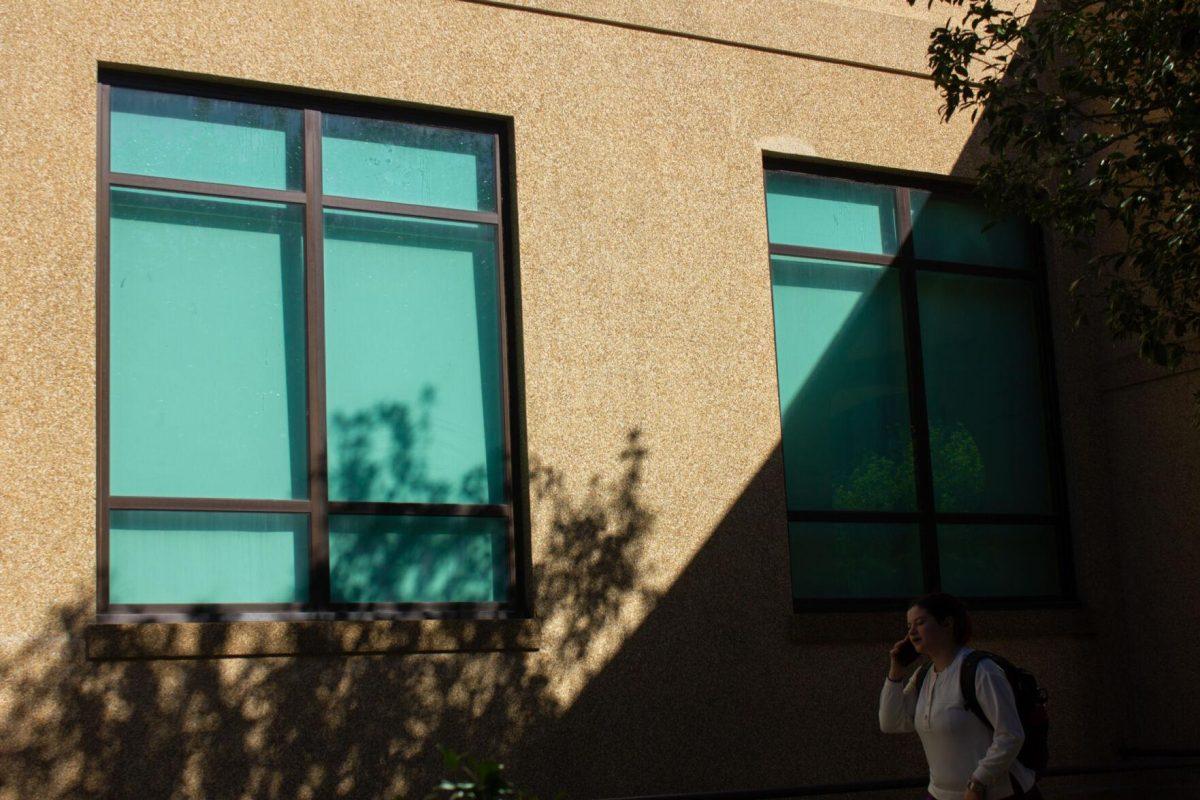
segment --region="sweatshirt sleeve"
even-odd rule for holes
[[[1017,710],[1011,686],[1001,667],[989,660],[981,660],[977,668],[975,683],[977,699],[981,709],[993,726],[992,743],[974,771],[972,777],[988,786],[1000,784],[1007,776],[1023,744],[1025,736]]]
[[[881,731],[885,733],[901,733],[915,731],[914,718],[915,720],[916,693],[911,681],[894,681],[886,679],[880,696],[879,721]]]

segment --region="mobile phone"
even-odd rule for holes
[[[912,642],[906,639],[900,648],[897,654],[897,661],[903,666],[907,666],[914,662],[919,656]]]

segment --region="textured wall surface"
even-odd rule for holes
[[[969,176],[974,159],[968,124],[941,125],[930,81],[895,70],[920,70],[928,18],[898,0],[824,3],[670,4],[539,2],[537,6],[796,52],[788,54],[469,2],[10,2],[0,9],[0,290],[0,580],[7,603],[0,623],[0,797],[422,797],[439,767],[434,744],[502,756],[535,791],[581,797],[809,784],[915,775],[923,769],[916,740],[878,734],[874,704],[900,615],[791,613],[762,173],[763,149],[891,168]],[[538,649],[362,655],[234,657],[259,633],[247,628],[175,626],[153,632],[166,659],[87,660],[83,635],[95,605],[95,85],[100,63],[507,115],[514,119],[525,400],[530,462],[541,467],[529,484]],[[1096,668],[1127,631],[1121,597],[1153,582],[1165,603],[1134,647],[1170,649],[1161,634],[1190,586],[1161,580],[1155,571],[1176,558],[1142,562],[1141,549],[1181,547],[1196,518],[1195,439],[1155,424],[1187,412],[1184,378],[1103,395],[1090,339],[1061,329],[1057,341],[1082,608],[980,614],[984,642],[1033,667],[1055,691],[1054,751],[1059,763],[1102,762],[1133,737],[1162,746],[1184,746],[1200,715],[1193,691],[1190,730],[1159,693],[1137,707],[1120,703],[1129,669]],[[493,634],[452,634],[465,650],[495,648]],[[1141,480],[1112,492],[1106,462]],[[358,654],[399,648],[362,645],[359,629],[339,633]],[[802,55],[865,62],[857,67]]]
[[[511,2],[481,1],[499,6],[525,7],[551,13],[596,19],[761,47],[801,53],[823,58],[857,61],[883,68],[922,74],[926,63],[925,47],[932,27],[946,20],[942,8],[929,9],[924,2],[913,5],[889,0],[790,0],[742,0],[733,9],[728,4],[674,0],[646,3],[633,0],[515,0]]]
[[[1194,411],[1192,397],[1200,392],[1200,366],[1194,363],[1185,374],[1165,377],[1128,355],[1112,359],[1104,368],[1103,407],[1109,456],[1107,474],[1114,512],[1113,529],[1120,538],[1119,551],[1122,636],[1118,651],[1136,655],[1126,663],[1130,700],[1133,707],[1131,739],[1139,747],[1151,749],[1196,749],[1200,741],[1200,689],[1194,679],[1200,655],[1200,641],[1190,633],[1200,621],[1200,505],[1200,432],[1192,422]]]

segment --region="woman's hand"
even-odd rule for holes
[[[906,668],[899,660],[899,656],[902,649],[908,641],[907,635],[894,644],[890,650],[890,660],[888,676],[889,680],[898,681],[902,680],[905,676]]]
[[[968,788],[965,792],[964,796],[964,800],[984,800],[983,795],[973,789]]]

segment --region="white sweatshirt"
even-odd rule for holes
[[[994,726],[994,731],[987,728],[965,705],[960,686],[960,674],[963,658],[971,649],[960,648],[951,665],[939,673],[930,667],[918,696],[915,687],[915,675],[906,682],[886,680],[880,697],[879,720],[881,730],[886,733],[918,732],[930,769],[929,794],[938,800],[962,800],[968,780],[974,778],[987,786],[985,800],[997,800],[1013,795],[1009,774],[1015,777],[1024,792],[1035,783],[1035,774],[1016,760],[1024,740],[1024,732],[1017,712],[1012,689],[1002,669],[990,659],[980,660],[976,672],[976,695],[981,709]]]

